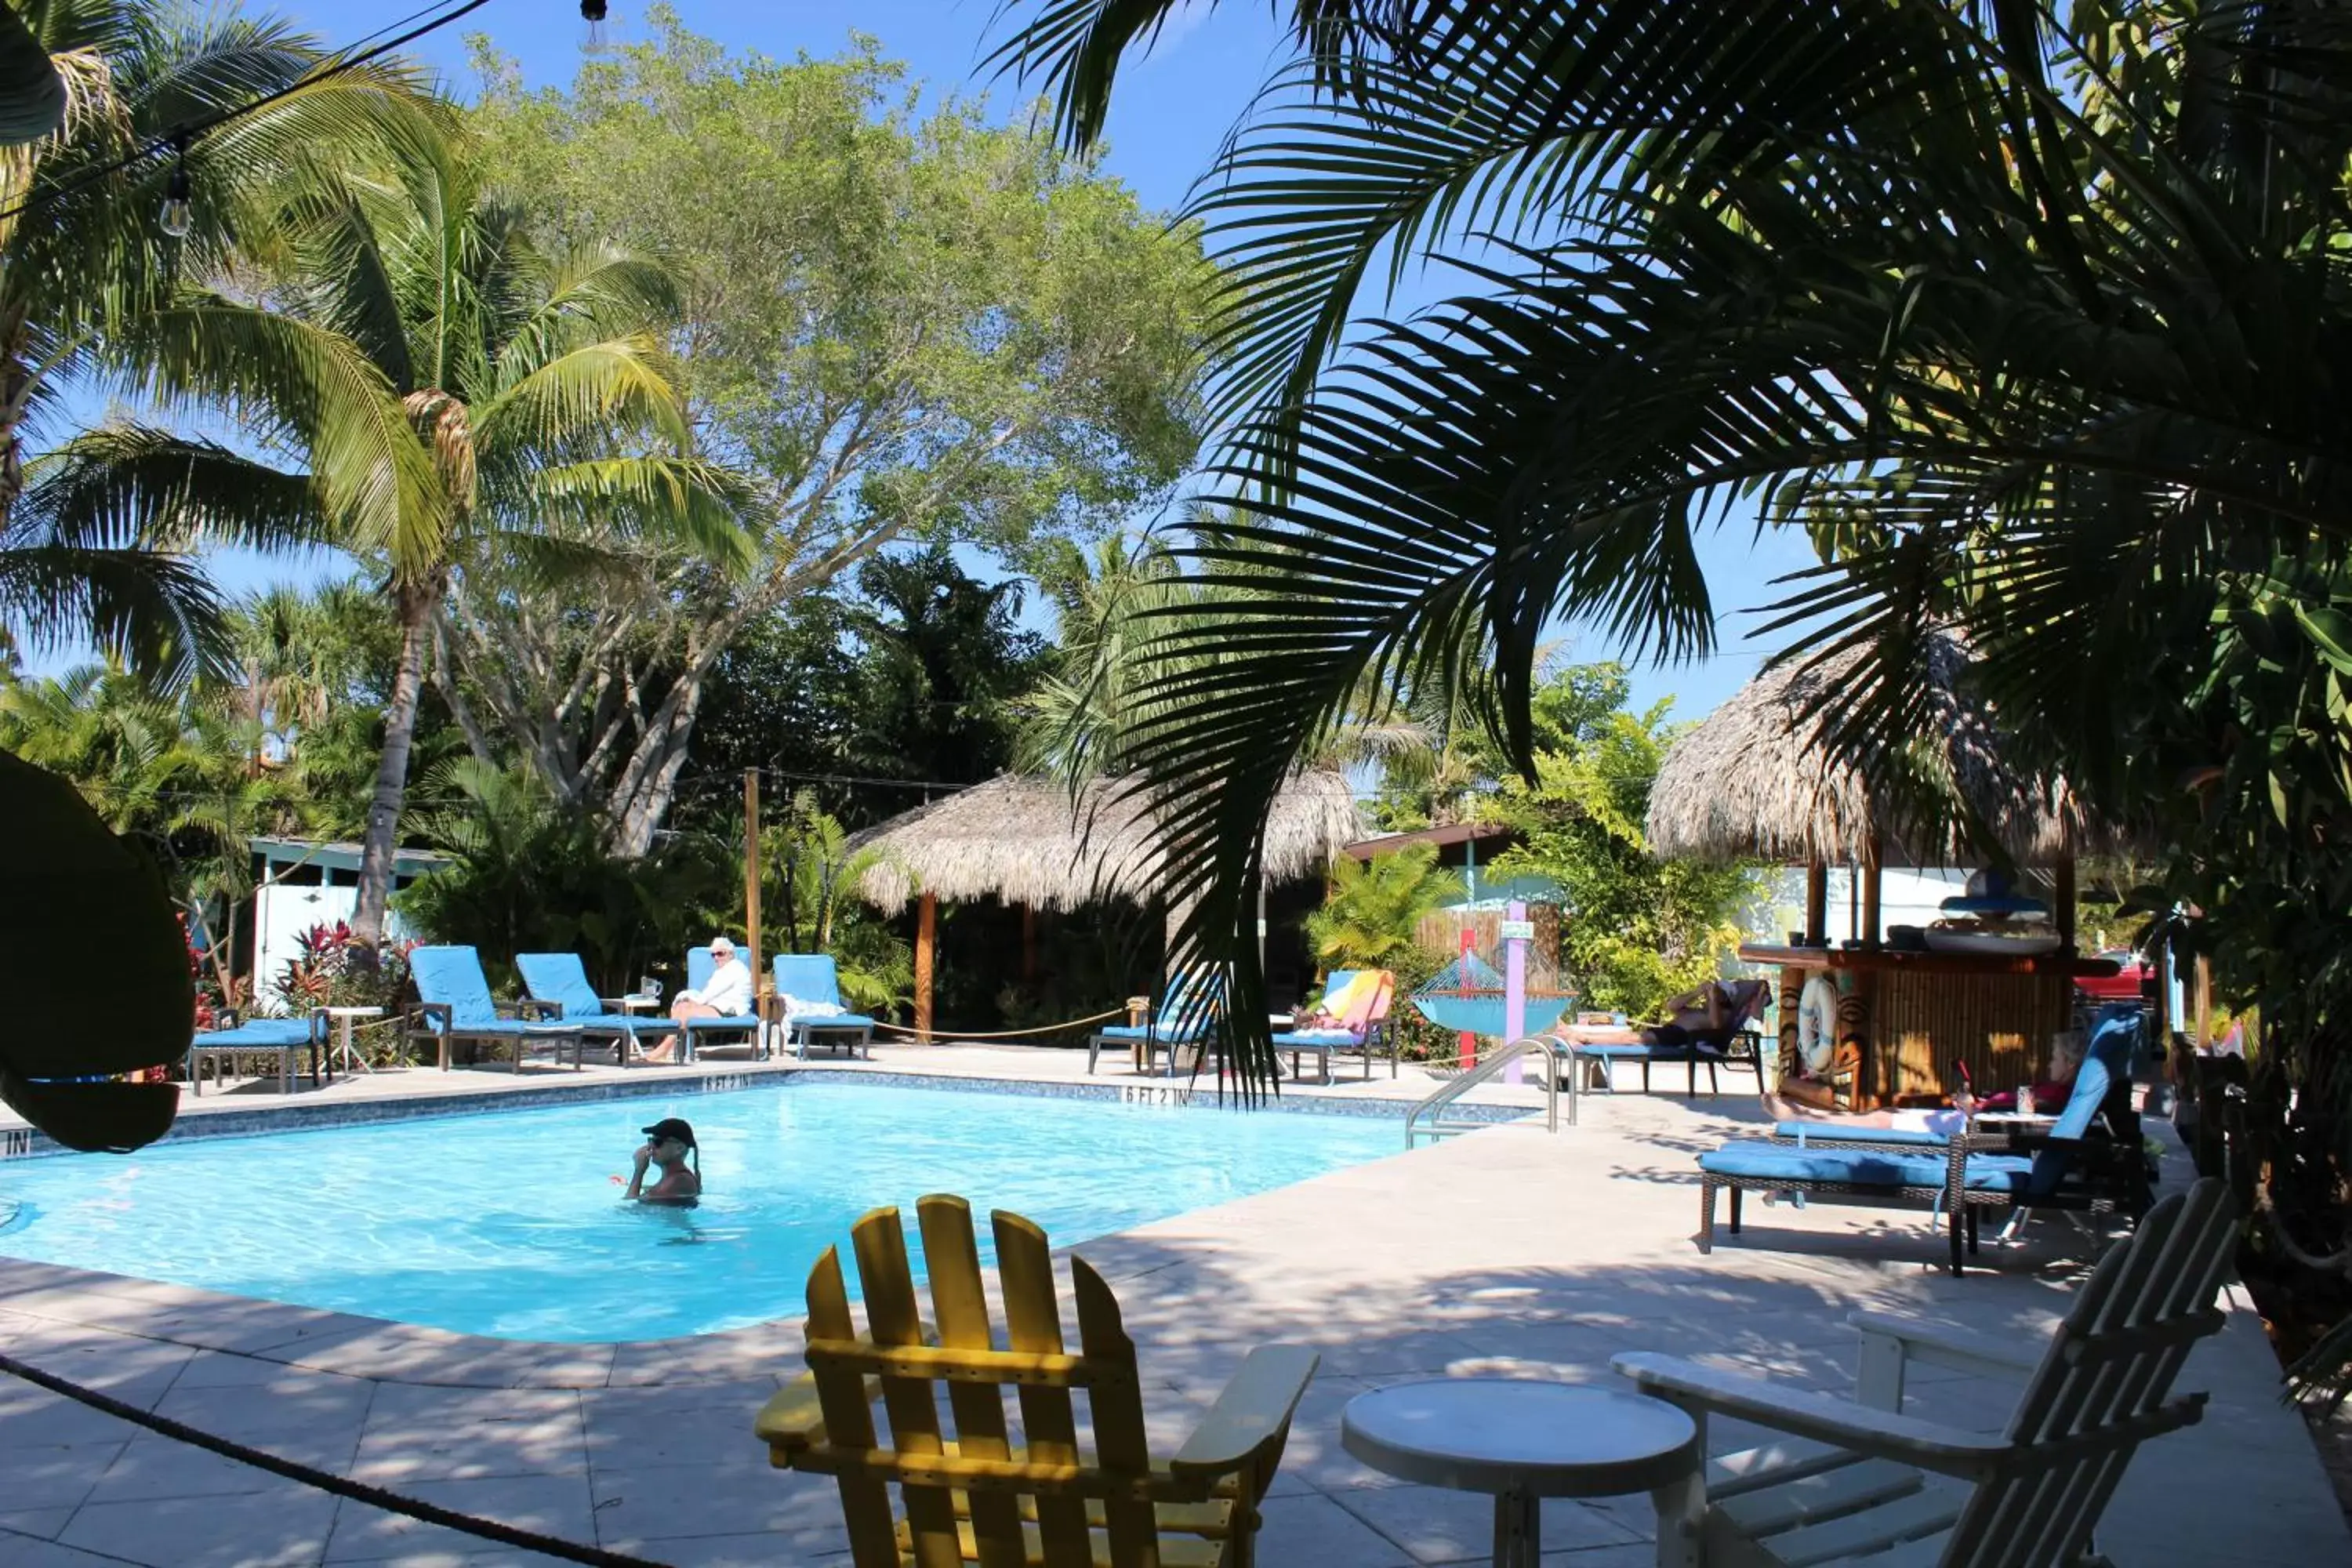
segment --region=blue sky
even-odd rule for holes
[[[1230,0],[1213,13],[1197,5],[1177,15],[1150,57],[1124,67],[1110,120],[1107,170],[1132,186],[1150,207],[1171,211],[1181,203],[1282,44],[1265,0]],[[782,58],[835,53],[855,30],[870,36],[932,91],[985,96],[995,110],[1010,115],[1029,96],[1010,81],[991,79],[984,68],[997,0],[673,0],[687,26],[732,47]],[[1769,579],[1811,563],[1801,542],[1781,536],[1757,540],[1749,524],[1736,521],[1703,541],[1700,554],[1718,606],[1723,652],[1704,663],[1638,672],[1634,697],[1642,705],[1672,694],[1678,718],[1695,718],[1710,710],[1753,674],[1764,650],[1745,641],[1746,610],[1774,596]],[[574,0],[495,0],[455,26],[419,42],[411,51],[440,69],[457,96],[472,96],[466,36],[482,33],[519,63],[533,87],[566,82],[578,63],[584,35]],[[375,34],[401,12],[381,0],[278,0],[273,7],[335,44]],[[237,559],[217,563],[225,582],[240,588],[290,574],[285,563]],[[611,0],[609,31],[621,39],[636,35],[646,9],[641,0]],[[1616,652],[1601,636],[1570,626],[1561,631],[1576,658],[1606,658]]]

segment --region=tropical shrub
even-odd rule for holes
[[[1537,752],[1535,782],[1513,778],[1502,790],[1493,808],[1520,832],[1521,842],[1495,861],[1496,875],[1538,875],[1559,884],[1569,907],[1560,932],[1560,973],[1585,1006],[1654,1017],[1667,999],[1719,975],[1740,938],[1736,916],[1761,889],[1759,869],[1660,858],[1650,852],[1644,826],[1649,797],[1662,759],[1675,732],[1664,701],[1637,715],[1616,706],[1557,736],[1555,746]]]
[[[407,1000],[410,977],[406,952],[415,942],[387,943],[373,961],[347,921],[317,924],[297,936],[297,952],[273,987],[278,999],[290,1011],[300,1012],[318,1007],[379,1007],[393,1013]]]
[[[852,894],[851,886],[877,860],[876,850],[850,851],[845,830],[837,819],[818,808],[814,794],[803,790],[792,796],[781,820],[762,830],[763,912],[778,951],[824,952],[834,956],[843,1001],[856,1010],[880,1015],[907,1005],[912,995],[913,966],[911,947]],[[739,900],[734,913],[743,915]]]
[[[1318,961],[1328,969],[1400,969],[1419,948],[1416,931],[1423,917],[1465,896],[1462,878],[1439,867],[1435,847],[1415,844],[1360,861],[1343,857],[1331,868],[1329,891],[1323,906],[1307,919],[1306,929]]]
[[[512,983],[511,956],[523,952],[577,952],[602,994],[618,994],[647,972],[674,974],[685,949],[722,928],[705,912],[723,897],[732,869],[717,847],[702,837],[677,838],[634,860],[611,853],[595,822],[583,813],[560,811],[534,774],[490,768],[471,758],[459,758],[428,774],[426,789],[443,802],[419,817],[425,837],[451,857],[451,864],[419,879],[396,897],[405,920],[436,941],[476,945],[493,980]]]

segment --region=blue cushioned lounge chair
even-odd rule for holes
[[[1946,1140],[1895,1129],[1842,1129],[1831,1124],[1781,1123],[1775,1141],[1734,1142],[1700,1157],[1702,1199],[1701,1251],[1712,1250],[1716,1192],[1730,1193],[1730,1231],[1738,1234],[1744,1191],[1791,1192],[1864,1204],[1941,1204],[1946,1210],[1952,1273],[1961,1273],[1964,1251],[1976,1248],[1979,1210],[1991,1205],[2144,1213],[2149,1195],[2131,1096],[2130,1062],[2135,1031],[2126,1020],[2104,1021],[2095,1033],[2064,1112],[2048,1131],[1960,1134]],[[1843,1135],[1838,1143],[1823,1143],[1800,1126]],[[2094,1119],[2105,1120],[2107,1137],[2092,1138]]]
[[[409,1016],[409,1037],[432,1039],[437,1046],[438,1066],[445,1071],[451,1066],[451,1047],[457,1040],[475,1040],[509,1047],[511,1068],[519,1072],[525,1051],[532,1045],[552,1045],[559,1064],[565,1041],[571,1044],[575,1071],[583,1066],[583,1033],[573,1023],[539,1021],[537,1003],[499,1003],[494,1000],[476,949],[470,946],[422,946],[410,950],[409,962],[420,1000]],[[509,1016],[518,1010],[532,1013],[531,1018]]]
[[[600,997],[590,982],[581,957],[572,952],[518,953],[515,965],[531,999],[550,1016],[579,1029],[584,1037],[615,1042],[624,1067],[639,1035],[667,1036],[677,1026],[667,1017],[653,1014],[631,1014],[623,1009],[618,999]]]
[[[1392,1078],[1397,1076],[1397,1051],[1387,1025],[1395,992],[1395,978],[1390,971],[1378,971],[1374,993],[1360,1026],[1276,1032],[1271,1042],[1277,1053],[1290,1052],[1293,1079],[1297,1079],[1303,1055],[1317,1055],[1320,1060],[1322,1084],[1331,1082],[1331,1054],[1338,1049],[1361,1053],[1364,1079],[1370,1079],[1372,1057],[1384,1039],[1388,1043]],[[1337,970],[1326,976],[1325,997],[1339,996],[1365,972]]]
[[[1169,1072],[1173,1076],[1179,1047],[1200,1045],[1207,1038],[1213,1012],[1197,1005],[1190,994],[1191,977],[1181,975],[1171,981],[1156,1016],[1141,1025],[1123,1025],[1100,1026],[1089,1037],[1087,1072],[1094,1073],[1100,1052],[1107,1044],[1129,1047],[1141,1069],[1155,1072],[1157,1053],[1164,1047],[1169,1056]],[[1212,995],[1223,990],[1221,979],[1209,981]]]
[[[771,959],[775,994],[767,1001],[784,1044],[803,1058],[812,1043],[865,1051],[869,1058],[874,1019],[846,1010],[821,1015],[786,1016],[784,999],[842,1008],[836,962],[831,954],[776,954]]]
[[[2127,1092],[2138,1031],[2137,1004],[2119,1004],[2100,1011],[2058,1125],[2080,1124],[2085,1131],[2118,1086]],[[1791,1120],[1775,1123],[1773,1140],[1816,1148],[1899,1148],[1941,1151],[1948,1142],[1949,1133],[1925,1129],[1879,1127],[1815,1120]]]
[[[314,1009],[303,1017],[237,1019],[231,1014],[230,1026],[194,1034],[187,1057],[187,1076],[194,1094],[203,1093],[203,1058],[211,1057],[217,1087],[223,1060],[242,1054],[274,1054],[279,1058],[280,1093],[291,1093],[297,1058],[306,1051],[310,1058],[310,1074],[314,1088],[322,1083],[322,1065],[331,1070],[327,1053],[327,1014]]]
[[[747,1048],[755,1058],[765,1055],[763,1018],[755,1013],[698,1018],[686,1021],[680,1032],[679,1062],[690,1061],[705,1048],[714,1048],[717,1044]],[[688,948],[686,956],[688,989],[698,990],[708,984],[715,966],[715,958],[709,945]],[[667,1026],[678,1027],[674,1022]]]

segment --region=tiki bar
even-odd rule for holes
[[[1863,769],[1833,749],[1817,711],[1819,695],[1853,674],[1853,658],[1770,668],[1676,742],[1664,760],[1652,798],[1647,829],[1655,853],[1717,861],[1760,860],[1805,868],[1804,925],[1785,941],[1740,947],[1741,960],[1778,970],[1780,1097],[1824,1110],[1865,1110],[1941,1102],[1959,1064],[1980,1089],[2033,1082],[2052,1036],[2072,1026],[2076,978],[2116,973],[2114,963],[2077,953],[2074,925],[2076,858],[2113,847],[2062,784],[2053,786],[2005,764],[1990,710],[1962,689],[1966,655],[1955,638],[1936,637],[1929,648],[1931,725],[1910,763],[1915,775],[1947,780],[1955,809],[1926,813],[1868,787]],[[1989,868],[1931,928],[1882,923],[1882,886],[1889,868]],[[1830,867],[1858,868],[1859,906],[1851,935],[1833,942],[1827,919]]]

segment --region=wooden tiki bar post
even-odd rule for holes
[[[933,985],[937,915],[937,896],[928,890],[919,894],[914,958],[914,1024],[919,1043],[930,1044],[933,1017]]]

